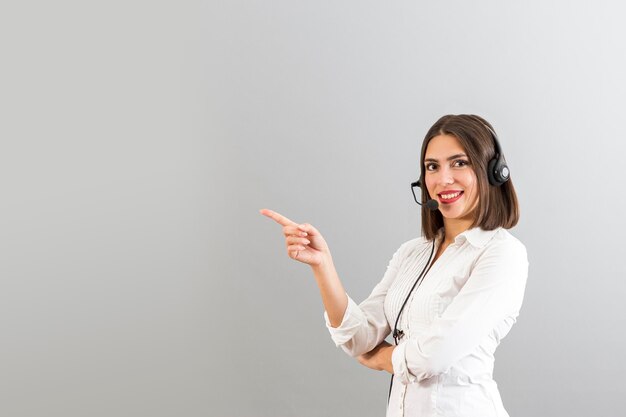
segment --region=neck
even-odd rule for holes
[[[449,244],[453,243],[456,237],[461,233],[469,229],[474,219],[448,219],[444,218],[444,233],[445,231],[444,240],[444,244]]]

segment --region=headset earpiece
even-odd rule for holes
[[[502,153],[496,133],[490,127],[485,124],[485,126],[490,133],[494,141],[495,155],[488,163],[487,173],[490,184],[494,186],[500,186],[509,180],[510,176],[510,172],[503,154]]]

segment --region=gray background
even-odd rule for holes
[[[626,392],[624,277],[624,121],[626,79],[624,8],[619,1],[431,2],[401,1],[121,1],[3,2],[0,11],[1,74],[0,81],[0,206],[0,416],[383,416],[390,375],[366,369],[334,346],[323,322],[323,307],[310,268],[287,257],[280,227],[257,210],[270,207],[296,221],[313,223],[329,242],[341,280],[354,300],[362,301],[380,279],[391,256],[401,243],[419,235],[420,214],[408,187],[418,177],[420,144],[427,129],[441,114],[476,113],[493,123],[500,138],[521,203],[521,222],[511,232],[526,244],[531,265],[525,300],[518,322],[497,351],[495,377],[510,416],[621,416]]]

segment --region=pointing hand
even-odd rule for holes
[[[298,224],[278,213],[268,209],[261,209],[260,213],[272,219],[282,226],[283,233],[286,239],[287,251],[288,256],[291,258],[312,266],[316,266],[322,264],[326,259],[331,257],[328,245],[318,230],[308,223]]]

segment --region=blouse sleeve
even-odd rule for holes
[[[370,351],[383,341],[390,334],[390,327],[384,312],[384,301],[388,289],[398,274],[399,267],[404,257],[409,242],[404,243],[396,251],[389,262],[385,273],[382,279],[374,288],[369,296],[358,306],[348,294],[348,304],[341,323],[337,328],[331,326],[327,312],[324,311],[325,323],[336,346],[342,348],[348,355],[355,357]]]
[[[509,328],[514,323],[522,304],[528,273],[528,264],[526,248],[522,243],[516,240],[503,242],[488,249],[477,259],[466,283],[441,316],[435,318],[429,328],[414,338],[406,340],[395,348],[392,354],[392,362],[395,376],[405,385],[447,372],[453,364],[476,349],[485,337],[503,322],[508,321]]]

